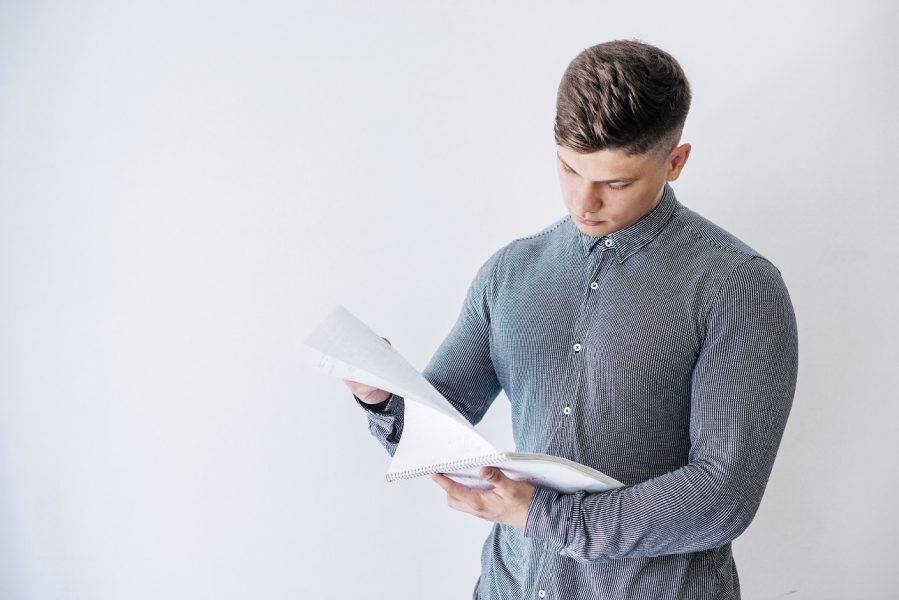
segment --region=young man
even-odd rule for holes
[[[778,269],[748,245],[678,202],[670,183],[678,178],[690,154],[691,145],[678,143],[692,98],[687,80],[677,60],[656,47],[633,41],[614,41],[587,48],[570,63],[559,87],[555,128],[561,189],[568,215],[536,234],[510,242],[488,259],[474,278],[457,321],[422,374],[472,423],[477,423],[502,389],[511,401],[516,449],[560,456],[588,465],[627,484],[608,492],[564,494],[507,478],[497,469],[484,468],[481,474],[495,486],[491,491],[473,490],[436,474],[451,507],[496,522],[482,549],[482,571],[473,595],[483,600],[604,598],[739,599],[739,583],[729,543],[749,525],[761,499],[789,413],[797,376],[797,329],[791,301]],[[349,381],[348,385],[367,412],[371,432],[392,455],[403,430],[403,398]]]

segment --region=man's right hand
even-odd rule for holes
[[[346,385],[359,400],[367,404],[375,405],[385,400],[390,397],[391,393],[387,391],[362,383],[350,380],[343,380]]]

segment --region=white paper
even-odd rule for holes
[[[337,306],[306,340],[306,344],[315,351],[311,358],[315,367],[329,375],[368,384],[403,397],[405,402],[404,427],[401,441],[394,454],[388,473],[396,473],[436,463],[496,453],[496,449],[404,358],[390,345],[342,306]]]
[[[499,451],[473,428],[469,422],[404,358],[387,342],[371,330],[342,306],[338,305],[306,339],[306,345],[311,349],[310,365],[331,376],[368,384],[395,394],[404,398],[404,424],[401,438],[388,471],[388,480],[416,477],[440,468],[455,480],[476,487],[490,486],[478,479],[478,469],[473,464],[496,464],[514,479],[524,479],[565,492],[579,489],[597,491],[620,486],[619,482],[597,471],[562,458],[545,455]]]
[[[305,340],[305,344],[317,352],[312,356],[317,368],[328,375],[365,383],[393,393],[399,396],[416,401],[470,426],[464,417],[404,358],[395,349],[342,306],[338,305]]]

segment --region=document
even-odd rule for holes
[[[490,484],[480,479],[478,470],[483,466],[497,466],[511,479],[524,480],[565,493],[583,490],[590,492],[602,491],[622,486],[620,482],[596,470],[564,458],[544,454],[501,451],[480,434],[462,414],[387,342],[342,306],[338,304],[319,324],[305,341],[309,354],[309,364],[326,375],[367,384],[400,396],[404,401],[404,422],[401,437],[386,475],[388,481],[415,478],[438,472],[470,487],[491,488]]]

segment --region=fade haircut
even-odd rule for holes
[[[650,155],[661,163],[679,142],[691,101],[690,84],[675,57],[656,47],[636,40],[616,40],[598,44],[584,50],[571,61],[563,75],[558,91],[554,128],[556,144],[583,153],[589,153],[604,149],[622,149],[629,155]]]

